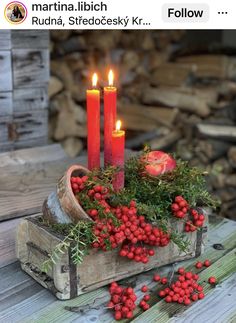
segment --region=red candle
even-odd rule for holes
[[[92,80],[93,89],[87,90],[86,94],[87,98],[87,143],[88,157],[88,168],[91,170],[95,168],[100,168],[100,90],[96,89],[97,81],[97,74],[94,74]]]
[[[113,86],[113,80],[114,78],[112,70],[110,70],[108,76],[109,86],[105,87],[104,90],[104,165],[106,166],[111,165],[112,161],[112,131],[115,130],[116,114],[116,105],[117,91],[116,87]]]
[[[120,131],[121,124],[120,120],[119,122],[118,120],[116,124],[116,128],[117,129],[112,132],[112,165],[115,166],[119,167],[120,169],[115,175],[113,181],[113,186],[115,191],[118,191],[124,187],[124,162],[125,142],[125,131],[121,130]]]

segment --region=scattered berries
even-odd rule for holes
[[[208,280],[209,284],[215,285],[216,283],[216,278],[212,276],[211,277],[210,276]]]

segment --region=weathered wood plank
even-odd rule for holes
[[[13,111],[12,98],[12,92],[0,92],[0,117],[8,115],[12,115]]]
[[[13,219],[15,220],[5,221],[1,223],[0,224],[0,268],[6,266],[15,261],[16,261],[15,248],[15,243],[16,229],[20,221],[20,219]]]
[[[3,50],[7,50],[11,49],[11,31],[9,30],[1,30],[0,33],[0,49]]]
[[[4,267],[10,264],[11,264],[17,260],[16,255],[16,243],[15,245],[16,239],[16,230],[21,220],[22,219],[14,219],[12,220],[0,222],[0,268]]]
[[[17,112],[13,114],[13,122],[16,128],[16,142],[24,141],[36,138],[45,137],[47,137],[48,131],[48,111],[46,110],[35,110],[31,111],[27,111]]]
[[[14,49],[48,49],[49,45],[49,31],[47,30],[13,30],[11,31],[12,47]]]
[[[24,140],[16,141],[14,143],[14,149],[21,149],[25,148],[38,147],[48,145],[49,142],[48,137],[36,137],[36,138]]]
[[[53,161],[53,152],[50,154],[50,148],[48,148],[48,156],[44,155],[44,162],[42,157],[40,157],[40,148],[35,149],[34,154],[31,160],[34,160],[33,164],[29,163],[24,163],[17,166],[9,167],[6,166],[6,162],[12,154],[8,156],[4,155],[3,161],[6,167],[3,167],[4,171],[1,172],[0,185],[0,221],[16,217],[37,213],[41,211],[42,205],[44,200],[55,188],[55,186],[59,178],[67,168],[69,166],[77,162],[85,165],[86,161],[86,158],[72,159],[65,158],[58,161],[57,155]],[[37,164],[37,158],[39,158],[39,162]],[[1,155],[0,157],[0,165],[1,163]]]
[[[236,312],[235,304],[236,296],[236,273],[231,276],[231,277],[221,284],[216,287],[213,293],[211,293],[204,299],[200,302],[195,303],[188,309],[182,314],[175,317],[170,321],[171,323],[176,322],[180,323],[199,322],[215,323],[216,322],[229,322],[230,316]]]
[[[229,252],[224,256],[219,259],[209,267],[201,272],[199,283],[203,283],[204,287],[204,292],[206,295],[215,290],[207,283],[205,283],[209,277],[214,275],[219,283],[228,277],[235,273],[236,265],[236,258],[235,256],[236,248],[235,248]],[[156,304],[151,307],[151,309],[142,314],[136,318],[133,322],[140,323],[145,321],[150,322],[156,322],[156,318],[158,317],[158,322],[162,323],[168,322],[169,318],[178,313],[182,313],[187,307],[181,307],[177,304],[171,303],[173,304],[167,304],[163,299]]]
[[[0,51],[0,92],[8,91],[12,91],[12,71],[11,56],[11,52],[9,51]]]
[[[0,269],[0,274],[1,278],[0,283],[0,312],[1,322],[18,322],[22,320],[36,311],[42,309],[46,305],[48,305],[55,301],[55,297],[50,294],[34,281],[26,274],[21,270],[18,262],[8,266]]]
[[[28,149],[24,149],[12,152],[0,154],[0,172],[7,172],[11,175],[11,168],[13,171],[13,175],[20,171],[21,167],[27,167],[30,163],[32,167],[35,165],[42,163],[61,160],[66,158],[66,155],[60,144],[53,144],[44,147],[40,147]]]
[[[12,116],[10,115],[6,116],[1,116],[0,119],[0,143],[7,143],[11,141],[11,136],[9,132],[9,125],[11,124],[12,120]]]
[[[105,307],[109,299],[108,288],[101,288],[97,290],[83,295],[73,300],[61,302],[62,301],[56,301],[38,312],[35,311],[34,315],[29,316],[24,323],[34,322],[35,323],[41,323],[43,318],[45,323],[48,322],[61,322],[65,323],[74,322],[88,322],[91,320],[104,323],[113,321],[111,312],[106,310]],[[223,256],[222,251],[216,250],[212,248],[212,244],[218,242],[222,243],[226,249],[230,248],[235,245],[236,229],[236,223],[226,220],[217,222],[212,226],[212,230],[209,234],[209,240],[207,244],[207,252],[203,256],[204,259],[208,257],[213,252],[215,261]],[[155,269],[139,275],[128,281],[132,281],[136,283],[135,291],[137,294],[139,301],[143,295],[140,290],[143,284],[147,284],[150,289],[154,289],[157,284],[152,279],[153,275],[156,271]],[[63,308],[66,306],[86,306],[86,309],[82,312],[75,313],[67,311]],[[166,266],[164,267],[158,268],[158,273],[162,276],[167,276],[172,267]],[[197,260],[193,259],[181,263],[181,265],[192,267]],[[88,308],[88,304],[92,307],[96,307],[96,310],[92,310]],[[156,297],[155,302],[159,299]],[[223,252],[227,253],[227,249]],[[141,322],[147,322],[145,320]]]
[[[39,88],[34,88],[14,89],[13,96],[13,102],[14,112],[26,111],[28,112],[36,110],[46,109],[48,107],[48,103],[47,86]],[[0,98],[1,100],[1,96],[0,94]]]
[[[12,51],[13,67],[13,80],[14,88],[23,88],[42,87],[42,84],[46,84],[49,80],[49,53],[47,49],[40,50],[36,50],[15,49]]]

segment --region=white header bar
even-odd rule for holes
[[[194,1],[177,2],[158,0],[104,0],[100,1],[96,0],[79,1],[75,0],[23,0],[17,1],[1,0],[0,5],[0,12],[1,18],[0,29],[236,29],[236,2],[233,0],[208,0],[201,2]]]

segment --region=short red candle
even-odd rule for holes
[[[112,132],[112,165],[120,168],[120,169],[114,176],[113,183],[113,187],[115,191],[118,191],[124,188],[124,178],[125,180],[124,173],[124,162],[125,142],[125,131],[121,130],[120,131],[121,122],[117,120],[117,124],[116,128],[117,129]]]
[[[115,130],[116,114],[116,109],[117,91],[116,87],[113,86],[113,73],[114,72],[110,71],[108,76],[109,82],[109,86],[105,87],[104,90],[104,165],[106,166],[111,165],[112,161],[112,131]]]
[[[89,170],[96,168],[100,168],[100,91],[95,88],[97,83],[97,76],[95,73],[93,76],[93,89],[87,90],[86,94],[87,98],[87,139],[88,161],[88,166]]]

